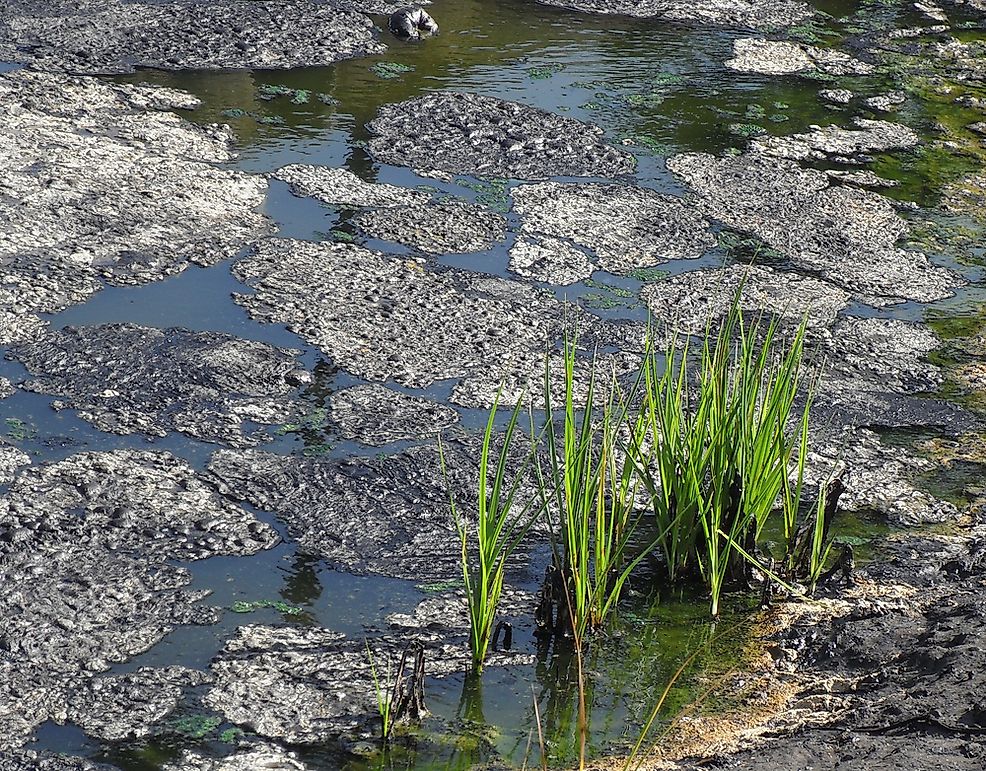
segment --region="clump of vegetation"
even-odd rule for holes
[[[644,364],[645,404],[651,447],[637,447],[638,469],[649,494],[667,578],[671,584],[697,575],[710,592],[712,616],[718,616],[720,596],[727,581],[741,579],[752,565],[764,571],[756,556],[757,541],[770,514],[785,491],[790,508],[785,519],[786,525],[796,517],[807,452],[807,425],[811,386],[802,409],[802,442],[788,428],[800,389],[806,320],[801,323],[786,346],[780,341],[778,321],[745,323],[738,297],[717,331],[707,327],[698,358],[697,393],[691,393],[690,342],[685,340],[682,353],[677,351],[678,335],[672,335],[665,351],[649,350]],[[799,476],[797,490],[792,492],[787,478],[792,460],[797,461]]]
[[[369,68],[373,74],[382,79],[390,80],[397,79],[403,75],[414,70],[413,66],[397,62],[383,61],[376,63]]]
[[[542,511],[548,512],[554,555],[536,619],[540,629],[573,637],[578,645],[586,634],[604,625],[617,606],[630,574],[644,557],[656,549],[667,585],[700,584],[709,594],[711,616],[718,617],[722,593],[730,586],[748,586],[756,574],[791,589],[790,583],[804,583],[813,588],[825,569],[831,548],[830,528],[841,489],[839,479],[822,486],[812,504],[805,504],[810,409],[815,386],[803,373],[808,315],[792,331],[782,327],[777,318],[745,318],[740,302],[741,284],[725,317],[715,324],[710,320],[698,342],[675,330],[661,347],[652,328],[639,377],[629,388],[614,381],[599,388],[595,356],[588,362],[588,375],[580,374],[575,341],[565,341],[560,384],[551,366],[545,365],[543,425],[531,421],[532,446],[523,467],[532,463]],[[462,563],[472,628],[473,665],[481,669],[494,627],[507,559],[530,528],[532,503],[517,501],[521,474],[507,485],[508,453],[514,439],[521,406],[514,406],[498,458],[489,454],[499,396],[487,423],[480,462],[479,505],[474,548],[471,523],[451,502],[462,542]],[[784,524],[783,554],[761,553],[765,524],[779,510]],[[644,529],[643,510],[651,512]]]
[[[551,530],[558,534],[555,561],[562,586],[561,616],[567,623],[567,630],[580,640],[588,630],[600,627],[615,609],[630,574],[646,552],[628,559],[631,542],[642,514],[634,506],[639,478],[635,471],[633,458],[623,450],[622,430],[628,426],[631,443],[641,442],[646,425],[643,414],[632,415],[630,405],[613,383],[600,416],[595,414],[596,390],[595,361],[590,362],[591,369],[585,394],[581,398],[576,395],[576,343],[570,340],[565,343],[562,404],[555,404],[551,371],[547,366],[544,383],[546,459],[535,464],[544,511],[554,511],[558,517]]]
[[[291,605],[281,600],[258,600],[256,601],[235,601],[230,607],[231,611],[237,613],[250,613],[262,609],[270,608],[287,615],[297,616],[303,614],[304,610],[300,607]]]
[[[470,620],[470,644],[473,671],[480,672],[485,661],[496,622],[497,611],[503,588],[507,561],[533,523],[536,500],[532,497],[522,504],[517,499],[524,473],[514,473],[512,482],[507,482],[508,469],[523,402],[518,401],[510,416],[499,452],[494,457],[492,447],[500,396],[498,392],[485,429],[480,459],[478,483],[478,505],[475,524],[460,510],[450,489],[450,505],[461,542],[461,564]],[[444,453],[439,440],[439,451],[443,475],[448,479]]]
[[[734,122],[729,124],[728,129],[729,133],[735,136],[750,138],[762,135],[767,133],[766,129],[762,126],[758,124],[746,122]]]
[[[556,73],[564,70],[565,65],[558,63],[530,68],[526,70],[528,77],[535,80],[549,79]]]

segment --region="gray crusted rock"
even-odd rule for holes
[[[899,91],[893,91],[864,99],[862,104],[872,110],[884,112],[889,112],[894,111],[906,101],[906,93]]]
[[[981,221],[986,222],[986,173],[979,173],[970,175],[947,186],[943,193],[943,207],[949,211],[969,215]]]
[[[821,99],[832,104],[845,105],[850,103],[854,97],[853,91],[847,89],[823,89],[818,92]]]
[[[15,394],[17,390],[10,380],[5,377],[0,377],[0,399],[5,399]]]
[[[65,541],[88,548],[145,555],[148,543],[154,542],[153,560],[199,559],[219,553],[251,554],[277,541],[273,531],[218,495],[204,484],[186,462],[163,452],[117,451],[79,454],[53,464],[34,466],[21,472],[4,499],[0,541],[40,549]]]
[[[343,9],[356,3],[268,0],[247,3],[240,0],[177,0],[170,3],[114,1],[54,7],[40,0],[0,13],[0,60],[27,63],[41,70],[89,74],[123,73],[140,67],[162,69],[222,69],[237,68],[270,69],[320,65],[386,50],[374,37],[372,23],[365,15]]]
[[[532,378],[537,380],[542,372],[545,342],[557,340],[563,333],[566,308],[552,297],[524,283],[455,270],[431,271],[417,261],[373,252],[351,244],[319,244],[277,240],[261,243],[255,254],[234,265],[234,274],[257,291],[234,298],[256,318],[285,325],[332,357],[336,363],[361,378],[382,382],[392,378],[401,385],[419,389],[439,380],[464,377],[471,387],[454,398],[459,404],[489,406],[501,380],[508,379],[505,402]],[[583,317],[576,309],[567,309],[571,323]]]
[[[158,669],[145,667],[128,674],[97,677],[69,697],[66,715],[69,721],[79,726],[90,736],[110,741],[118,741],[142,737],[149,734],[153,725],[175,710],[181,701],[186,688],[200,685],[208,681],[208,677],[201,672],[180,667]]]
[[[377,160],[430,173],[463,174],[488,178],[541,179],[553,176],[613,176],[631,172],[636,165],[633,156],[601,142],[602,130],[595,126],[518,103],[478,95],[450,92],[437,92],[405,102],[383,106],[368,127],[375,136],[370,140],[369,149]]]
[[[167,453],[121,450],[110,452],[83,453],[52,464],[22,469],[2,501],[3,515],[0,519],[0,543],[17,544],[17,551],[51,549],[65,543],[118,555],[126,553],[151,561],[202,559],[217,554],[251,554],[275,544],[278,538],[271,528],[217,494],[201,480],[188,463]]]
[[[753,234],[769,246],[787,256],[795,267],[808,270],[854,293],[870,304],[884,305],[905,300],[926,302],[950,296],[961,280],[950,271],[932,266],[924,254],[899,248],[895,244],[908,230],[889,200],[873,192],[843,186],[831,187],[825,172],[803,168],[791,162],[755,154],[720,159],[706,154],[685,154],[667,159],[668,168],[700,195],[702,212],[726,226]]]
[[[522,219],[522,227],[525,232],[569,239],[594,251],[600,267],[613,273],[625,273],[637,268],[653,266],[671,260],[699,257],[716,243],[707,222],[693,204],[685,200],[638,187],[601,184],[565,184],[550,182],[517,187],[513,192],[514,208]]]
[[[258,625],[241,627],[212,664],[215,682],[204,701],[231,721],[262,735],[295,744],[320,744],[343,735],[369,738],[379,732],[376,687],[365,640],[353,640],[325,628],[272,627]],[[409,643],[420,643],[424,649],[425,673],[434,678],[464,671],[468,664],[468,648],[465,637],[449,644],[439,634],[403,627],[400,636],[374,638],[369,644],[375,665],[381,673],[394,670]],[[487,666],[532,660],[529,656],[492,653]]]
[[[767,29],[791,26],[810,17],[814,11],[809,5],[792,0],[555,0],[536,0],[541,3],[591,13],[622,15],[647,18],[653,17],[670,21],[694,24]]]
[[[830,178],[843,182],[866,188],[888,188],[900,186],[898,181],[884,178],[877,175],[873,172],[869,170],[840,170],[826,169],[825,172]]]
[[[189,95],[165,89],[108,84],[100,81],[20,71],[0,76],[0,98],[6,107],[0,115],[0,164],[8,171],[0,182],[0,216],[6,225],[0,230],[0,342],[29,338],[40,331],[36,313],[52,313],[79,302],[99,289],[101,276],[114,283],[141,283],[181,271],[191,262],[206,265],[235,255],[247,241],[271,232],[271,223],[258,209],[265,197],[265,180],[212,165],[232,159],[232,136],[227,130],[196,126],[168,113],[147,111],[189,106]]]
[[[376,690],[365,641],[347,639],[344,635],[322,628],[272,627],[256,625],[241,627],[212,664],[215,683],[205,698],[205,703],[230,721],[242,725],[261,735],[295,744],[320,744],[343,735],[370,735],[377,712]],[[427,674],[437,677],[465,669],[468,650],[466,646],[435,642],[425,645],[425,666]],[[407,639],[396,641],[375,638],[370,644],[374,662],[384,673],[396,667]]]
[[[813,485],[828,479],[834,469],[845,466],[844,481],[845,491],[840,498],[840,509],[844,511],[876,511],[895,524],[908,526],[957,520],[959,513],[953,504],[940,500],[916,487],[915,479],[934,470],[935,464],[912,454],[904,448],[885,445],[876,433],[863,429],[846,429],[837,426],[815,430],[805,478]]]
[[[145,560],[67,545],[17,556],[0,569],[4,587],[0,594],[6,616],[0,624],[0,638],[6,647],[0,661],[0,749],[24,745],[34,727],[47,720],[65,720],[67,700],[93,675],[151,648],[178,624],[215,622],[218,616],[194,604],[206,594],[181,589],[192,580],[188,571],[167,565],[150,566]],[[6,533],[19,537],[18,529]]]
[[[85,759],[62,754],[52,754],[47,752],[25,751],[0,751],[0,771],[114,771],[118,767],[93,763]]]
[[[893,319],[843,317],[832,330],[832,349],[826,363],[820,386],[822,390],[873,391],[888,393],[911,394],[935,390],[945,380],[941,369],[927,360],[927,355],[941,345],[940,340],[925,326]]]
[[[854,120],[857,129],[847,129],[832,124],[826,127],[812,126],[809,132],[780,137],[762,137],[752,140],[751,149],[766,155],[797,160],[822,160],[830,158],[851,162],[870,153],[880,153],[892,150],[903,150],[915,148],[921,143],[920,137],[910,128],[903,124],[858,118]]]
[[[343,437],[373,446],[380,446],[393,442],[428,438],[433,437],[458,422],[458,413],[448,406],[426,399],[407,395],[380,385],[373,384],[356,386],[337,391],[330,399],[330,411],[332,422],[338,426]]]
[[[824,351],[820,352],[824,366],[821,370],[813,411],[816,422],[835,426],[902,427],[929,426],[955,431],[968,430],[976,421],[971,414],[954,405],[914,395],[936,390],[944,380],[944,373],[927,359],[927,355],[941,344],[938,338],[922,325],[890,319],[843,317],[834,326]]]
[[[373,208],[425,205],[430,201],[430,196],[420,191],[387,184],[367,183],[347,169],[295,164],[278,169],[272,176],[288,184],[296,195],[312,197],[328,204],[351,208]]]
[[[0,750],[23,745],[36,725],[47,720],[66,720],[73,693],[81,705],[94,694],[87,684],[94,675],[149,649],[180,623],[215,623],[216,612],[196,604],[207,592],[185,590],[192,575],[171,562],[227,554],[250,554],[275,544],[277,533],[208,488],[188,465],[166,453],[115,452],[81,454],[53,464],[23,469],[0,502],[0,622]],[[159,713],[161,701],[141,714]],[[140,730],[131,714],[128,730]]]
[[[504,238],[506,230],[506,221],[503,216],[478,205],[461,202],[444,203],[375,209],[357,214],[352,223],[373,238],[399,243],[433,254],[463,253],[485,251]]]
[[[457,636],[465,642],[470,634],[470,621],[467,600],[464,589],[428,597],[418,603],[410,613],[395,612],[388,615],[386,621],[388,628],[400,639],[410,633],[417,639],[426,636],[436,640],[446,637]],[[539,600],[535,593],[505,586],[498,607],[498,617],[515,622],[532,616]],[[524,655],[514,654],[515,659]]]
[[[559,285],[572,284],[590,277],[594,271],[595,266],[586,253],[559,239],[545,236],[536,239],[520,235],[509,251],[509,269],[518,274],[541,282]]]
[[[461,575],[461,546],[449,503],[449,494],[442,472],[436,443],[413,447],[385,457],[352,459],[344,461],[281,456],[259,451],[220,451],[214,454],[208,466],[228,495],[274,513],[285,523],[301,548],[351,572],[379,574],[421,581],[447,580]],[[466,447],[450,436],[444,440],[448,476],[462,511],[473,511],[479,449],[475,443]]]
[[[736,71],[772,75],[820,72],[832,75],[865,75],[873,72],[873,66],[840,51],[825,49],[797,42],[768,40],[763,38],[745,38],[734,41],[733,58],[725,62],[726,67]]]
[[[16,470],[22,466],[31,464],[31,459],[29,455],[23,451],[15,447],[9,446],[0,446],[0,484],[6,484],[13,480]]]
[[[255,745],[222,758],[208,757],[193,751],[187,750],[182,753],[180,760],[176,765],[169,764],[164,766],[162,771],[259,771],[306,771],[309,767],[298,760],[294,754],[273,745]]]
[[[727,268],[689,272],[643,286],[641,296],[655,320],[670,328],[691,334],[701,334],[709,322],[725,315],[728,311],[741,281],[743,285],[740,303],[743,310],[754,312],[764,310],[797,324],[808,313],[810,330],[824,330],[834,322],[837,314],[848,304],[850,295],[829,283],[795,274],[777,271],[768,267],[735,265]]]
[[[151,436],[164,436],[170,431],[178,431],[200,439],[242,447],[257,444],[264,436],[243,434],[243,420],[269,424],[281,423],[292,411],[290,396],[296,385],[309,380],[311,375],[297,365],[298,351],[276,348],[264,343],[239,339],[226,334],[175,329],[162,330],[130,324],[110,324],[87,327],[67,327],[11,348],[11,356],[21,361],[34,376],[22,385],[27,390],[60,397],[55,408],[72,408],[101,430],[119,434],[140,433]]]

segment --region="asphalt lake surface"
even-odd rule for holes
[[[113,81],[167,85],[193,93],[203,104],[183,116],[197,123],[229,122],[236,134],[239,156],[230,166],[246,172],[267,173],[293,163],[346,168],[364,180],[417,188],[438,197],[475,202],[505,214],[511,232],[519,221],[510,211],[513,180],[483,180],[458,174],[441,181],[374,161],[367,149],[367,126],[381,106],[448,89],[513,100],[601,126],[609,143],[634,153],[638,185],[679,196],[686,190],[664,167],[668,155],[742,149],[754,123],[767,135],[788,136],[816,124],[849,126],[853,113],[819,99],[817,80],[735,72],[722,68],[743,32],[569,12],[518,0],[438,0],[428,9],[442,27],[439,36],[407,45],[382,34],[387,52],[321,67],[279,71],[139,72]],[[272,549],[242,557],[218,557],[184,564],[193,574],[192,588],[210,591],[206,602],[226,609],[220,622],[209,626],[180,626],[147,652],[111,670],[112,674],[175,664],[204,670],[241,623],[324,626],[358,639],[384,625],[387,614],[408,611],[440,587],[393,578],[350,575],[300,551],[275,515],[254,511],[286,540]],[[540,704],[552,757],[560,762],[576,757],[574,672],[570,656],[538,647],[529,625],[514,631],[515,646],[534,654],[534,663],[487,669],[479,685],[458,674],[428,682],[430,717],[417,735],[399,739],[389,755],[364,758],[335,746],[297,748],[312,769],[466,769],[485,761],[525,762],[534,723],[532,692]],[[592,754],[617,752],[631,743],[642,720],[681,662],[697,649],[707,649],[668,699],[664,712],[669,719],[701,691],[696,673],[713,672],[738,659],[747,637],[720,633],[743,618],[753,599],[736,599],[717,627],[708,622],[702,598],[657,598],[639,591],[614,629],[591,649],[586,667],[592,674],[590,733]],[[303,395],[313,415],[308,424],[284,424],[260,449],[299,456],[375,457],[405,448],[407,441],[371,448],[340,437],[318,420],[332,391],[364,382],[338,369],[314,346],[282,327],[253,320],[231,295],[252,291],[233,277],[229,260],[137,287],[107,287],[84,303],[48,317],[53,328],[123,322],[222,333],[301,351],[299,362],[315,376]],[[106,761],[128,770],[159,769],[189,747],[217,757],[230,751],[240,730],[197,702],[202,691],[193,690],[151,738],[119,742],[97,741],[75,725],[42,724],[31,747]],[[21,391],[0,404],[0,429],[36,463],[59,460],[81,451],[129,448],[167,450],[203,470],[216,446],[175,433],[153,440],[101,432],[69,410],[53,412],[48,396]],[[355,212],[293,195],[285,183],[273,180],[263,209],[277,224],[277,236],[315,242],[352,240],[390,254],[411,254],[406,246],[365,237],[350,222]],[[901,184],[885,194],[921,205],[905,214],[910,221],[976,229],[974,220],[935,211],[942,186],[976,164],[924,155],[902,161],[892,152],[877,156],[869,167]],[[983,249],[975,242],[958,254],[949,243],[926,249],[935,264],[955,269],[971,283],[933,308],[913,301],[877,308],[856,302],[849,314],[909,320],[980,317]],[[590,280],[548,290],[605,318],[643,320],[648,314],[637,295],[645,280],[596,271]],[[513,231],[482,253],[436,255],[439,265],[506,276]],[[961,108],[918,94],[895,117],[925,136]],[[825,3],[829,16],[808,29],[817,45],[832,46],[848,38],[860,5]],[[669,276],[752,256],[725,232],[718,245],[698,260],[677,260],[660,267]],[[839,532],[862,546],[889,532],[889,526],[864,512],[839,524]],[[394,387],[407,394],[448,402],[451,383],[421,389]],[[485,410],[456,408],[467,431],[482,427]],[[872,15],[891,14],[903,28],[916,11],[871,5]],[[27,374],[19,363],[5,359],[0,374],[17,382]],[[878,93],[880,80],[871,78],[859,84],[864,93]],[[940,476],[925,483],[948,493],[948,479]]]

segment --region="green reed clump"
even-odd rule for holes
[[[712,616],[718,615],[720,595],[728,582],[744,575],[755,560],[757,538],[783,492],[789,490],[788,473],[793,456],[803,469],[808,445],[798,441],[789,429],[796,398],[802,390],[802,368],[807,317],[788,340],[782,340],[776,317],[765,324],[761,316],[748,323],[743,316],[737,293],[727,315],[714,333],[709,324],[702,339],[693,385],[690,341],[678,352],[679,334],[672,334],[664,352],[649,344],[644,364],[645,410],[650,447],[636,445],[637,469],[648,492],[658,531],[658,540],[669,581],[676,582],[687,577],[699,577],[710,591]],[[809,385],[801,420],[806,424],[812,389]]]
[[[556,535],[555,561],[561,572],[570,626],[578,642],[588,630],[601,626],[616,607],[630,574],[647,552],[630,555],[630,543],[643,513],[634,506],[639,482],[633,457],[626,452],[626,444],[637,442],[646,425],[642,415],[633,415],[628,397],[612,381],[602,409],[597,411],[596,356],[591,357],[583,394],[577,394],[577,344],[573,338],[565,341],[562,359],[563,373],[561,405],[555,401],[552,373],[546,360],[544,385],[546,453],[535,463],[543,508],[555,514],[552,530]]]
[[[478,476],[478,499],[475,523],[458,509],[452,487],[449,483],[451,510],[461,542],[461,565],[470,620],[470,644],[473,671],[482,671],[496,622],[497,611],[503,588],[507,560],[521,542],[536,517],[536,497],[531,496],[523,504],[516,499],[532,456],[528,451],[527,459],[508,484],[507,475],[523,403],[520,399],[510,414],[499,452],[494,458],[492,451],[495,423],[501,395],[498,390],[484,431]],[[443,447],[439,439],[439,452],[442,471],[448,485],[448,476]]]

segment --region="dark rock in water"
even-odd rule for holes
[[[130,324],[110,324],[90,327],[66,327],[10,349],[10,355],[23,363],[33,377],[22,385],[27,390],[59,397],[54,407],[78,409],[80,416],[101,430],[119,434],[140,433],[151,436],[164,436],[173,430],[204,440],[242,447],[258,444],[265,436],[243,433],[244,420],[271,425],[286,421],[293,411],[290,395],[297,385],[311,380],[308,372],[299,368],[296,357],[300,352],[218,333],[174,329],[162,330]]]
[[[340,60],[383,51],[385,47],[374,38],[372,21],[361,13],[351,10],[358,2],[318,2],[314,0],[262,0],[254,3],[241,0],[181,0],[167,3],[112,0],[84,3],[55,3],[41,0],[18,3],[0,12],[0,61],[24,62],[38,69],[83,74],[125,73],[141,67],[171,70],[248,68],[271,69],[326,65]]]
[[[110,741],[118,741],[143,737],[149,734],[154,724],[174,711],[181,701],[186,688],[201,685],[209,681],[209,677],[202,672],[175,666],[159,669],[145,667],[124,675],[112,675],[97,677],[69,697],[67,712],[68,720],[81,728],[90,736]]]
[[[811,455],[806,477],[810,485],[822,484],[837,468],[845,468],[844,482],[846,489],[839,501],[841,511],[877,512],[898,527],[955,522],[960,517],[956,505],[939,499],[920,488],[918,480],[935,469],[936,464],[912,453],[905,448],[886,444],[872,431],[839,425],[828,425],[816,423],[811,439]]]
[[[393,13],[388,20],[388,26],[391,32],[396,36],[403,39],[415,40],[420,39],[422,31],[429,34],[438,34],[439,26],[431,16],[420,7],[411,7]]]
[[[697,25],[711,25],[772,30],[779,27],[787,27],[810,18],[814,12],[810,5],[794,0],[536,0],[543,4],[557,6],[583,12],[659,19]]]
[[[745,38],[734,41],[734,57],[724,63],[727,67],[736,71],[772,75],[819,72],[837,76],[854,75],[866,75],[873,72],[874,67],[835,49],[824,49],[798,42],[768,40],[761,38]]]
[[[295,195],[312,197],[327,204],[351,208],[377,208],[424,205],[429,203],[431,197],[423,192],[394,185],[365,182],[347,169],[321,166],[294,164],[282,168],[273,173],[274,177],[287,183]]]
[[[809,131],[785,136],[759,137],[751,143],[752,149],[765,155],[802,161],[834,159],[846,162],[855,162],[859,159],[866,159],[875,153],[885,153],[892,150],[910,150],[920,146],[921,140],[914,130],[903,124],[885,121],[858,118],[854,120],[856,128],[846,128],[835,125],[809,127]]]
[[[440,403],[418,397],[409,396],[381,385],[371,384],[351,387],[335,392],[329,399],[331,419],[345,438],[373,446],[378,446],[397,441],[418,440],[435,436],[443,430],[452,427],[458,420],[458,415],[454,409]]]
[[[195,107],[198,100],[183,92],[162,88],[107,83],[98,80],[19,71],[0,76],[0,166],[7,169],[0,209],[0,343],[36,337],[41,325],[37,313],[52,313],[79,302],[100,289],[102,278],[117,284],[143,283],[177,273],[191,263],[208,265],[236,255],[248,241],[271,233],[272,223],[259,211],[268,186],[264,179],[215,166],[233,159],[231,132],[222,128],[197,126],[163,110]]]
[[[221,555],[249,555],[276,543],[276,532],[233,504],[220,498],[187,464],[165,453],[121,451],[75,455],[61,462],[22,470],[0,501],[0,647],[0,750],[23,746],[35,726],[47,720],[65,721],[71,712],[74,721],[91,726],[96,733],[137,735],[147,730],[142,719],[155,720],[173,707],[182,683],[193,682],[178,670],[161,672],[146,670],[117,680],[89,681],[112,666],[149,649],[179,624],[216,622],[216,612],[197,604],[207,593],[185,589],[192,576],[173,562]]]
[[[352,223],[373,238],[400,243],[433,254],[463,253],[485,251],[504,238],[506,233],[506,221],[503,216],[478,205],[461,202],[382,208],[361,213],[352,219]]]
[[[538,281],[556,285],[572,284],[590,277],[595,270],[595,266],[589,255],[567,242],[557,238],[546,236],[535,237],[519,236],[509,251],[509,269],[518,275],[530,277]]]
[[[601,142],[602,130],[595,126],[518,103],[472,94],[438,92],[401,103],[383,106],[368,127],[374,135],[368,146],[375,158],[381,162],[410,167],[431,174],[464,174],[487,178],[542,179],[554,176],[613,176],[632,172],[636,162],[632,155]]]

